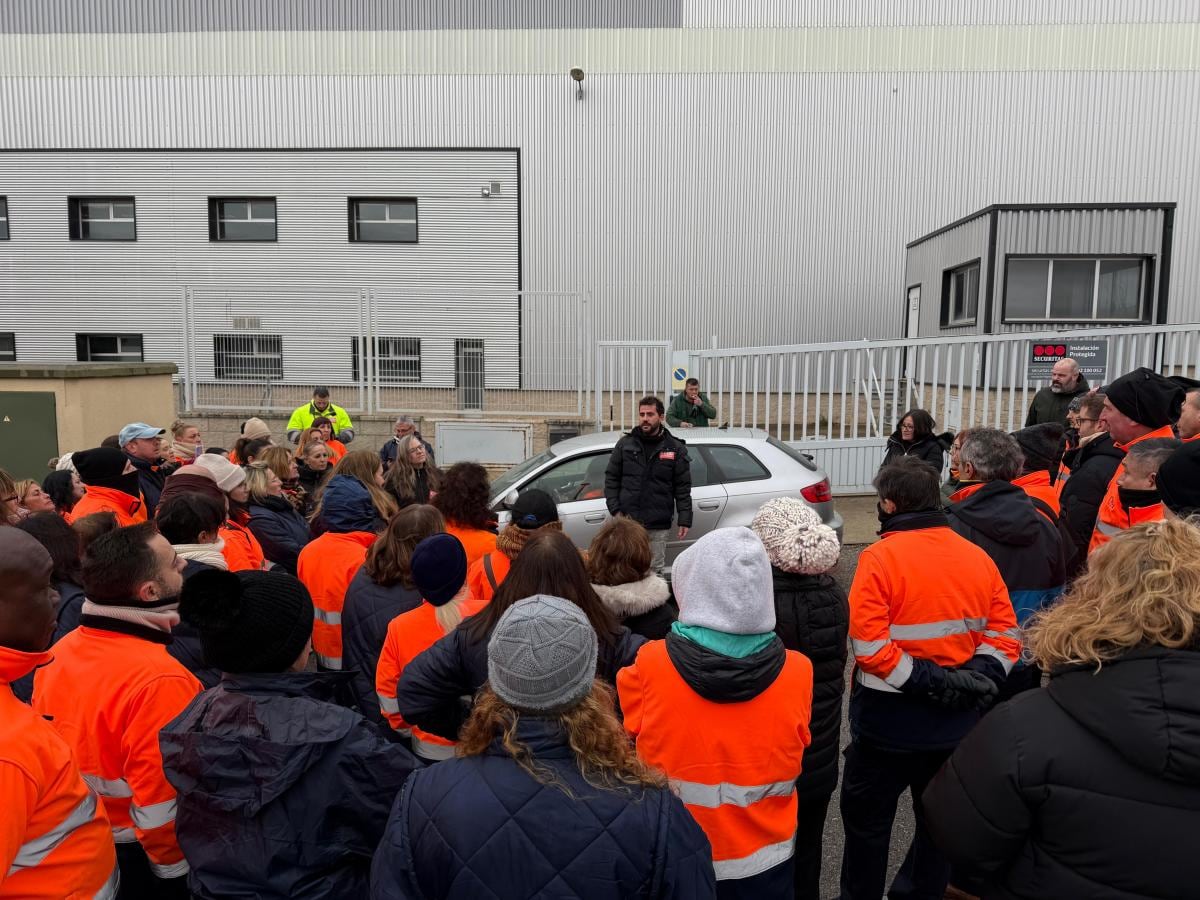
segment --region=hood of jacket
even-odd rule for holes
[[[334,475],[327,484],[322,495],[321,521],[326,530],[337,533],[362,532],[374,532],[379,530],[379,521],[371,496],[364,485],[357,478],[341,475]]]
[[[689,687],[706,700],[721,703],[745,702],[759,695],[774,682],[782,670],[786,661],[786,653],[783,643],[777,636],[763,649],[742,658],[729,657],[706,648],[671,630],[665,639],[667,652],[672,664]]]
[[[1167,780],[1194,784],[1200,780],[1200,650],[1173,650],[1157,647],[1133,651],[1118,659],[1105,663],[1100,670],[1076,668],[1053,675],[1048,688],[1049,695],[1065,712],[1137,768]]]
[[[947,515],[953,519],[958,519],[971,528],[1004,545],[1021,547],[1032,545],[1040,539],[1039,512],[1023,489],[1007,481],[993,481],[987,483],[946,509]]]
[[[596,593],[608,609],[620,618],[641,615],[664,605],[670,597],[670,589],[666,581],[652,571],[639,581],[616,585],[591,585]]]
[[[218,686],[201,694],[185,711],[162,730],[159,737],[165,754],[173,756],[179,792],[197,794],[211,808],[251,817],[280,796],[329,753],[338,752],[339,744],[355,725],[358,715],[343,705],[352,701],[349,693],[352,672],[226,674]]]

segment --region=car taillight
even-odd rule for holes
[[[825,479],[817,483],[802,488],[801,493],[802,497],[807,501],[811,503],[822,503],[829,502],[833,499],[829,481]]]

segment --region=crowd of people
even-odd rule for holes
[[[675,897],[819,898],[828,811],[840,784],[842,898],[1188,897],[1200,874],[1187,845],[1200,816],[1200,535],[1200,386],[1140,369],[1093,390],[1056,365],[1056,379],[1015,434],[982,427],[937,436],[933,417],[918,408],[902,416],[876,479],[881,540],[861,551],[848,595],[831,574],[842,556],[838,537],[800,497],[769,499],[746,526],[716,529],[691,542],[663,578],[665,540],[686,537],[691,515],[688,444],[666,426],[703,426],[716,413],[694,383],[670,405],[643,397],[638,426],[615,446],[604,482],[611,518],[585,549],[565,535],[553,498],[533,488],[520,494],[500,525],[490,505],[488,472],[473,462],[440,468],[412,418],[400,417],[383,448],[357,450],[353,420],[320,388],[279,433],[251,417],[232,448],[206,447],[195,424],[128,424],[99,447],[63,454],[41,485],[0,475],[0,790],[0,897],[262,898]],[[917,830],[893,882],[886,884],[893,820],[903,791],[911,791]],[[851,742],[841,745],[847,691]]]

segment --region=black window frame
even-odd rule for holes
[[[0,332],[0,362],[17,362],[17,354],[15,332],[10,331]]]
[[[708,484],[733,484],[769,480],[774,476],[768,466],[748,448],[738,444],[705,443],[692,446],[704,456],[709,472]],[[760,468],[764,474],[760,476],[736,478],[731,478],[727,476],[718,459],[710,452],[715,448],[723,448],[739,450],[749,456]],[[719,477],[714,479],[714,473]]]
[[[1070,324],[1111,326],[1128,325],[1150,325],[1153,317],[1156,255],[1152,254],[1094,253],[1075,254],[1066,253],[1016,253],[1005,255],[1003,260],[1004,286],[1001,301],[1001,322],[1005,324],[1029,325],[1050,324]],[[1142,265],[1141,283],[1139,292],[1140,314],[1138,318],[1030,318],[1026,317],[1010,318],[1008,313],[1009,266],[1011,260],[1060,260],[1069,261],[1092,260],[1098,266],[1105,261],[1138,260]],[[1049,293],[1053,283],[1053,265],[1047,266],[1047,289]],[[1099,299],[1093,294],[1093,310]]]
[[[348,242],[354,244],[412,245],[420,243],[420,206],[418,198],[401,196],[375,197],[347,197],[348,230]],[[413,222],[414,236],[413,240],[384,240],[359,238],[358,233],[359,218],[357,213],[358,205],[366,203],[412,203],[414,207],[414,217]]]
[[[256,243],[263,244],[278,243],[279,225],[278,204],[276,196],[209,196],[208,204],[209,242],[227,244]],[[220,214],[225,203],[243,203],[248,204],[270,202],[274,207],[273,232],[272,238],[232,238],[220,236],[221,222],[226,218]],[[264,221],[248,218],[244,220],[231,220],[249,222]]]
[[[0,240],[7,241],[11,239],[10,221],[8,207],[7,196],[0,195]]]
[[[89,342],[92,338],[117,338],[119,348],[121,342],[128,339],[137,339],[139,346],[139,355],[136,362],[145,362],[145,349],[144,334],[140,333],[112,332],[87,332],[75,334],[77,360],[83,362],[110,362],[125,363],[134,362],[134,360],[125,359],[119,360],[97,360],[93,358]],[[113,355],[122,355],[118,353]]]
[[[375,374],[379,384],[398,385],[420,384],[422,378],[422,339],[414,336],[377,336],[372,339],[375,349],[376,370]],[[381,357],[379,352],[380,342],[405,341],[415,342],[416,352],[394,356]],[[402,377],[385,374],[380,362],[389,361],[410,363],[415,362],[415,377]],[[359,351],[360,339],[357,335],[351,338],[351,353],[352,381],[359,382],[361,356]]]
[[[979,313],[979,304],[982,275],[982,257],[977,257],[943,270],[942,278],[939,320],[941,328],[958,328],[978,325]],[[973,315],[969,318],[953,318],[953,287],[955,280],[959,275],[972,271],[976,271]]]
[[[282,381],[284,377],[284,334],[266,334],[258,332],[223,332],[213,334],[213,365],[214,379],[224,381]],[[272,366],[271,371],[267,373],[257,371],[249,372],[231,369],[229,357],[251,357],[255,359],[277,361],[277,366]],[[277,351],[268,352],[255,345],[252,349],[248,350],[220,346],[221,340],[239,340],[255,342],[264,340],[277,342],[278,347]]]
[[[136,202],[135,195],[75,195],[68,197],[68,227],[70,241],[106,243],[126,243],[138,241]],[[132,235],[128,237],[104,237],[84,236],[83,231],[83,221],[81,215],[82,206],[87,203],[129,204],[134,211],[131,221]],[[124,221],[113,218],[108,221]]]

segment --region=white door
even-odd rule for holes
[[[921,288],[919,284],[908,289],[907,296],[907,317],[906,338],[911,339],[919,338],[920,306]]]

